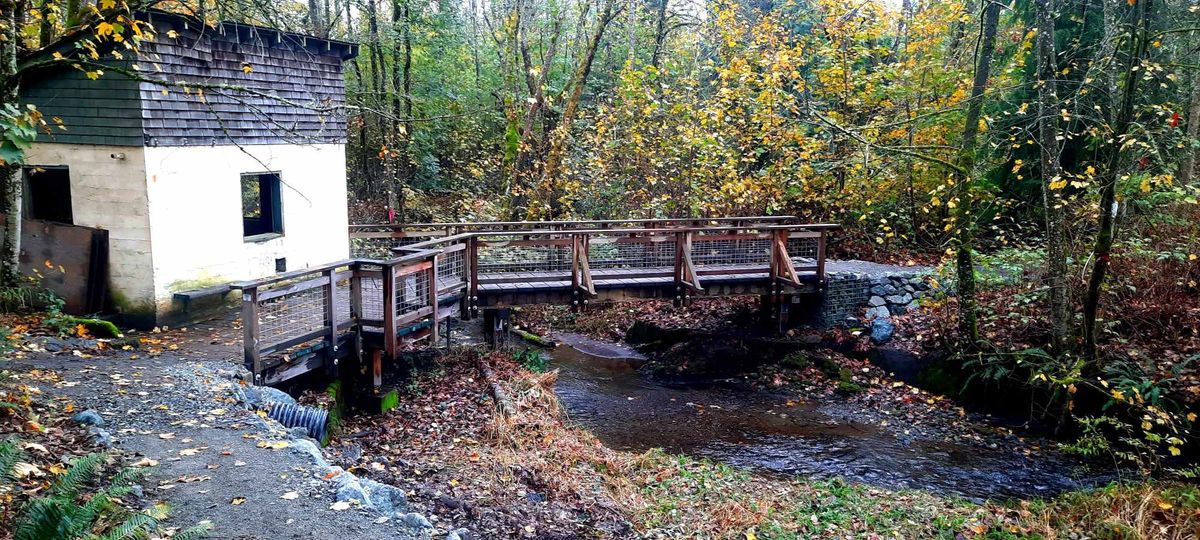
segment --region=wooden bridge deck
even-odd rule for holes
[[[661,297],[685,306],[695,296],[754,294],[779,299],[798,292],[820,292],[824,281],[826,234],[837,225],[795,223],[787,216],[675,220],[440,224],[351,227],[351,242],[357,258],[232,285],[243,291],[243,319],[246,363],[261,384],[271,384],[332,364],[331,359],[362,355],[363,348],[378,349],[380,362],[396,358],[404,347],[438,334],[440,325],[449,317],[472,318],[482,309],[533,303],[565,303],[577,309],[593,301]]]

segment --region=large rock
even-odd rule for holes
[[[360,479],[359,482],[366,494],[369,505],[384,516],[395,517],[403,515],[408,508],[408,501],[403,491],[397,487],[367,479]]]
[[[888,318],[890,316],[890,312],[887,306],[881,306],[883,305],[869,308],[866,313],[866,319],[868,320],[884,318]]]
[[[895,330],[895,325],[890,319],[884,318],[876,318],[871,325],[871,340],[877,344],[882,344],[888,342],[894,336]]]
[[[72,418],[74,421],[84,426],[104,426],[105,424],[104,420],[98,412],[92,409],[88,409],[77,413]]]
[[[912,301],[912,295],[907,293],[902,295],[893,295],[886,297],[886,303],[894,305],[903,305],[907,304]]]
[[[884,297],[878,296],[872,296],[868,301],[868,305],[873,307],[886,305],[887,301]]]

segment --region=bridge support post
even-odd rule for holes
[[[511,313],[509,308],[483,308],[483,327],[484,339],[490,348],[495,349],[503,346],[507,343],[510,325],[510,317]]]

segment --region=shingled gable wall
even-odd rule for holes
[[[69,68],[46,71],[30,83],[23,95],[47,115],[62,117],[67,129],[41,139],[30,153],[31,164],[70,167],[72,205],[77,224],[110,229],[110,286],[115,308],[140,325],[179,321],[179,304],[171,299],[176,291],[274,273],[276,259],[285,258],[288,270],[344,258],[348,253],[345,174],[342,60],[354,54],[356,46],[241,25],[197,26],[194,20],[168,14],[143,14],[156,28],[158,36],[134,63],[149,77],[246,88],[251,92],[168,88],[148,82],[133,82],[111,71],[98,81],[86,80]],[[283,237],[246,242],[241,222],[241,173],[277,172],[282,177]]]

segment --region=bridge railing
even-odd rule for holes
[[[451,316],[472,316],[480,305],[480,293],[514,290],[531,283],[569,292],[576,306],[597,295],[597,287],[673,287],[676,302],[686,303],[691,295],[704,292],[705,281],[723,279],[769,280],[772,294],[783,294],[785,284],[800,285],[802,278],[823,282],[827,232],[837,225],[754,223],[755,218],[728,218],[729,225],[676,224],[668,227],[613,228],[600,226],[577,228],[488,230],[440,236],[393,246],[380,258],[355,258],[231,285],[241,291],[245,362],[260,384],[272,384],[330,364],[326,361],[362,351],[364,339],[377,340],[371,360],[379,385],[382,359],[396,359],[406,345],[438,334],[440,322]]]
[[[355,224],[348,226],[352,255],[356,257],[386,257],[393,247],[421,243],[431,239],[454,236],[465,233],[492,231],[536,231],[555,230],[673,228],[678,227],[733,226],[796,223],[798,218],[789,215],[779,216],[758,216],[703,218],[667,218],[612,220],[469,222],[366,224]]]

